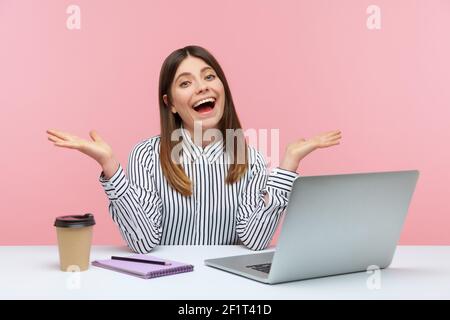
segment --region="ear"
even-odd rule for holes
[[[167,94],[164,94],[163,97],[164,102],[167,108],[168,107],[169,107],[168,99]],[[176,108],[173,106],[171,106],[171,112],[175,114],[177,113]]]
[[[164,105],[165,103],[166,107],[169,107],[169,100],[167,96],[167,94],[165,94],[164,96],[163,94]],[[172,113],[177,113],[177,108],[176,110],[174,106],[171,106],[170,111],[172,111]]]

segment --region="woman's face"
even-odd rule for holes
[[[178,68],[171,86],[172,100],[172,105],[170,105],[171,112],[179,114],[183,122],[184,127],[193,133],[195,121],[201,121],[202,126],[202,130],[213,128],[217,128],[219,122],[223,115],[225,102],[225,96],[223,84],[217,75],[214,69],[199,58],[189,56],[181,62]],[[164,95],[163,99],[169,106],[167,95]]]

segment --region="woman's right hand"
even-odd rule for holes
[[[48,140],[53,141],[55,146],[72,149],[75,149],[85,154],[90,157],[96,161],[104,168],[110,165],[114,161],[114,157],[112,149],[98,134],[96,131],[90,131],[89,134],[93,141],[88,141],[80,138],[74,135],[56,130],[47,130]]]

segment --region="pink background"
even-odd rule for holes
[[[313,152],[301,164],[299,172],[306,175],[418,169],[421,174],[401,239],[401,244],[450,244],[449,190],[450,172],[450,89],[450,1],[298,1],[220,1],[202,0],[180,1],[80,1],[30,1],[0,0],[0,111],[2,144],[0,162],[2,173],[0,212],[0,245],[51,244],[57,242],[52,222],[57,215],[93,212],[97,221],[94,239],[95,244],[123,244],[118,231],[109,216],[107,199],[98,181],[100,169],[94,161],[73,150],[55,148],[47,139],[46,128],[57,128],[88,138],[88,130],[95,129],[110,143],[122,164],[126,165],[131,148],[141,140],[159,133],[157,90],[159,72],[163,59],[175,49],[192,43],[207,47],[218,59],[227,74],[238,112],[245,128],[280,128],[281,150],[293,139],[310,136],[328,130],[340,129],[343,133],[342,145]],[[371,3],[381,7],[381,30],[368,30],[366,9]],[[66,9],[72,3],[81,7],[81,30],[68,30]]]

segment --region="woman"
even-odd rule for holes
[[[102,168],[100,180],[110,201],[109,210],[123,237],[132,250],[139,253],[147,253],[158,244],[167,245],[218,245],[242,243],[252,250],[262,250],[269,244],[283,211],[287,205],[290,191],[297,176],[296,171],[300,161],[313,150],[338,145],[341,137],[340,131],[332,131],[318,135],[311,139],[300,139],[288,145],[281,165],[267,176],[264,158],[259,152],[246,144],[225,75],[217,60],[206,49],[196,46],[189,46],[175,51],[168,56],[162,65],[159,83],[159,98],[161,125],[161,134],[138,143],[130,153],[127,175],[115,158],[111,147],[94,131],[90,132],[91,141],[87,141],[70,134],[55,130],[48,130],[48,137],[56,146],[78,150],[97,161]],[[215,133],[213,141],[209,138],[211,131]],[[179,139],[174,138],[178,132]]]

